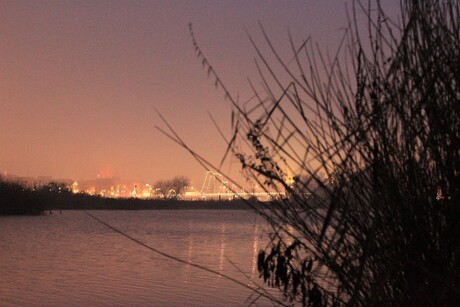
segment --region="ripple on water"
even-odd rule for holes
[[[184,305],[191,306],[214,305],[242,305],[250,295],[250,291],[220,276],[163,257],[138,245],[95,221],[81,211],[63,211],[62,215],[57,214],[37,217],[0,217],[0,247],[2,258],[0,265],[0,305],[20,305],[35,306],[42,305],[65,306],[98,305]],[[265,246],[267,241],[263,233],[264,224],[261,218],[248,211],[224,211],[199,210],[195,211],[92,211],[93,214],[121,230],[153,247],[185,260],[202,265],[237,279],[247,284],[251,282],[246,276],[254,276],[254,252]],[[227,258],[236,263],[244,275],[227,262]],[[272,293],[278,294],[276,290],[270,289]]]

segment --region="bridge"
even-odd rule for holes
[[[231,183],[220,173],[212,171],[207,171],[205,177],[203,184],[200,191],[194,191],[186,192],[184,196],[185,199],[224,200],[243,199],[256,198],[260,200],[267,200],[285,197],[286,196],[284,192],[277,192],[257,191],[255,190],[251,192],[237,187],[235,184]]]

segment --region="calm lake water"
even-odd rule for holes
[[[0,217],[0,305],[46,306],[115,306],[237,306],[248,305],[257,295],[251,295],[251,291],[225,278],[167,258],[147,249],[106,227],[81,211],[64,211],[60,214],[55,211],[53,215],[21,217]],[[88,211],[94,215],[120,230],[152,247],[189,262],[204,266],[234,278],[249,286],[262,285],[257,272],[257,254],[268,242],[264,220],[250,211],[222,210],[201,210],[167,211],[154,210],[150,211]],[[273,305],[268,300],[260,298],[255,305]],[[280,294],[274,289],[266,289],[278,299]]]

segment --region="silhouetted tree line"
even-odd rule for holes
[[[287,300],[310,306],[455,306],[460,300],[460,12],[460,1],[427,0],[423,1],[401,1],[401,16],[395,21],[385,14],[379,1],[352,1],[350,23],[336,56],[331,58],[308,39],[297,45],[290,36],[292,57],[284,61],[265,31],[261,28],[268,53],[251,39],[258,57],[256,63],[261,79],[262,89],[250,84],[254,91],[253,104],[241,105],[234,99],[199,47],[192,32],[194,47],[204,67],[233,106],[232,119],[233,134],[228,140],[228,151],[238,158],[246,175],[268,190],[287,192],[287,197],[275,200],[274,204],[255,208],[272,225],[271,246],[258,255],[259,272],[266,283],[281,290]],[[204,165],[210,165],[173,133],[171,137],[188,150]],[[364,36],[358,26],[363,22],[368,26]]]
[[[9,182],[0,177],[0,214],[5,215],[35,215],[42,214],[44,210],[46,198],[43,192],[26,186],[27,185],[16,182]]]

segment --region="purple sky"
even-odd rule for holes
[[[192,21],[198,43],[233,94],[239,93],[241,100],[250,95],[246,77],[257,79],[253,60],[255,53],[247,37],[246,30],[261,43],[258,21],[263,24],[273,41],[279,45],[285,56],[289,58],[288,28],[298,43],[310,35],[322,46],[333,51],[342,32],[338,29],[346,24],[345,1],[334,0],[268,1],[13,1],[0,0],[0,171],[25,176],[49,175],[55,178],[92,179],[102,172],[127,179],[136,179],[148,182],[180,175],[190,176],[198,187],[204,178],[205,170],[187,153],[156,130],[154,125],[162,125],[154,109],[158,109],[183,138],[212,162],[219,162],[226,148],[208,116],[208,111],[220,122],[225,131],[229,131],[230,108],[221,91],[215,90],[213,80],[208,78],[194,52],[187,24]],[[240,168],[236,163],[233,169],[228,166],[229,174],[237,174]]]

